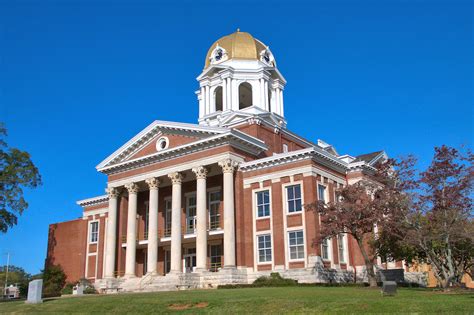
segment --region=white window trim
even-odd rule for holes
[[[100,221],[96,219],[97,220],[90,220],[88,223],[88,243],[89,245],[94,244],[98,244],[99,240],[100,226]],[[97,240],[95,241],[91,241],[92,231],[92,224],[94,223],[97,222]]]
[[[256,219],[257,220],[261,220],[271,218],[272,214],[272,192],[271,187],[263,187],[265,188],[260,188],[252,190],[253,206],[254,215]],[[260,217],[258,216],[257,197],[256,199],[257,193],[261,192],[263,191],[268,191],[269,193],[269,215]]]
[[[342,261],[340,255],[340,250],[339,246],[340,244],[339,240],[340,242],[339,236],[337,240],[338,248],[338,258],[339,264],[347,264],[346,249],[347,248],[346,243],[346,235],[345,233],[341,233],[340,235],[342,238],[343,252],[344,258]]]
[[[322,182],[317,182],[317,197],[319,202],[321,199],[320,197],[319,186],[321,186],[325,187],[324,199],[324,203],[327,204],[328,204],[329,200],[329,189],[328,185]]]
[[[145,213],[143,219],[144,217],[144,235],[146,231],[147,234],[148,233],[149,223],[149,201],[146,201],[144,202],[145,206]],[[148,220],[147,217],[147,211],[148,213]]]
[[[185,200],[185,234],[189,234],[187,232],[188,225],[189,211],[190,206],[189,203],[190,198],[194,197],[196,201],[196,203],[194,206],[196,214],[194,217],[194,231],[190,234],[194,234],[196,229],[197,208],[197,200],[196,193],[195,191],[193,192],[189,192],[184,194]]]
[[[291,262],[305,262],[306,260],[307,255],[306,244],[306,235],[304,227],[299,227],[295,228],[288,228],[286,232],[287,244],[288,261]],[[304,256],[303,258],[291,259],[290,248],[290,244],[289,239],[290,241],[289,234],[292,232],[297,232],[300,231],[303,233],[303,244]]]
[[[271,264],[273,270],[274,245],[273,236],[271,232],[272,231],[260,231],[256,233],[255,239],[256,249],[256,254],[255,252],[256,257],[257,265],[266,265]],[[268,236],[266,235],[270,236],[271,244],[271,259],[270,261],[260,262],[259,258],[259,254],[258,239],[259,236]]]
[[[328,256],[327,258],[323,258],[323,246],[321,242],[321,259],[326,262],[332,262],[333,254],[332,249],[333,251],[332,244],[332,238],[327,238],[328,248]]]
[[[273,271],[274,269],[274,247],[273,220],[273,204],[272,200],[273,198],[272,185],[263,187],[263,183],[260,183],[260,187],[252,190],[251,192],[252,196],[252,216],[253,232],[253,236],[254,268],[255,271],[258,271],[258,266],[271,264]],[[272,262],[259,263],[258,255],[258,240],[257,236],[263,234],[270,234],[271,238],[272,254]],[[270,197],[270,215],[265,217],[257,218],[256,207],[256,192],[268,190]],[[257,231],[256,226],[257,220],[269,220],[270,224],[270,228],[267,230]]]
[[[304,213],[304,188],[303,181],[294,181],[296,182],[291,182],[283,184],[282,186],[283,192],[282,190],[284,202],[283,207],[285,216],[286,215],[298,215]],[[287,187],[290,186],[294,186],[296,185],[300,185],[301,197],[301,210],[299,211],[291,212],[290,214],[288,207],[288,200]]]
[[[216,187],[207,188],[206,193],[206,203],[207,215],[207,219],[206,228],[210,231],[211,218],[211,214],[210,210],[211,206],[210,195],[212,193],[219,192],[221,195],[221,200],[223,196],[223,191],[221,190],[221,186],[214,186]],[[219,212],[219,218],[220,222],[218,223],[222,224],[221,220],[223,219],[223,214]],[[219,200],[219,209],[223,201]],[[219,229],[215,229],[217,230],[221,230],[220,227]]]

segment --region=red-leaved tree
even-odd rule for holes
[[[352,236],[357,243],[364,260],[370,287],[377,286],[376,276],[374,268],[374,261],[379,251],[376,245],[385,246],[385,242],[376,242],[375,229],[387,231],[391,230],[390,235],[399,234],[395,230],[399,225],[394,223],[400,221],[407,212],[410,202],[410,196],[404,193],[415,184],[409,179],[413,177],[414,159],[410,157],[399,161],[389,159],[380,165],[369,175],[354,184],[345,186],[337,190],[335,201],[329,203],[317,202],[307,205],[307,209],[319,212],[321,221],[320,236],[313,244],[318,245],[325,239],[345,233]]]
[[[473,165],[474,155],[469,151],[464,152],[447,146],[435,147],[435,154],[432,162],[428,169],[420,174],[419,186],[415,194],[414,202],[401,227],[405,231],[400,243],[403,245],[412,247],[417,254],[415,258],[416,261],[429,263],[440,285],[445,289],[453,285],[460,285],[464,273],[472,274],[472,269],[474,265],[474,227],[472,205],[472,199],[474,175],[474,169]]]

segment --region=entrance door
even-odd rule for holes
[[[196,248],[187,248],[185,249],[184,260],[184,270],[182,270],[186,273],[194,272],[196,267]]]

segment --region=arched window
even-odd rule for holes
[[[239,109],[243,109],[251,106],[252,104],[252,87],[249,83],[245,82],[239,85]]]
[[[216,88],[214,92],[215,110],[218,111],[222,111],[223,109],[223,88],[220,86]]]

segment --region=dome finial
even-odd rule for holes
[[[237,28],[237,32],[240,32],[240,28]]]

